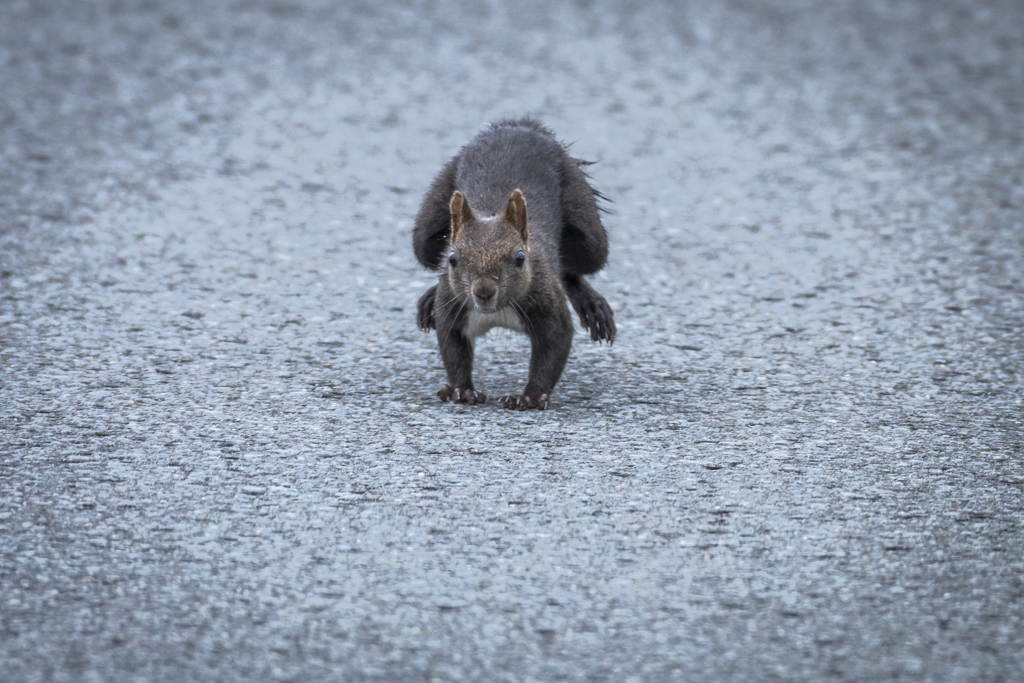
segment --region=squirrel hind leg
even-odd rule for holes
[[[445,248],[447,244],[451,217],[449,203],[454,192],[458,161],[458,157],[454,157],[446,164],[435,178],[423,200],[415,219],[412,239],[414,252],[419,262],[424,266],[433,270],[439,270],[445,256]]]
[[[562,226],[560,250],[562,267],[566,272],[578,275],[585,275],[597,272],[606,264],[608,252],[607,235],[600,216],[601,210],[597,202],[602,196],[592,188],[585,173],[579,168],[578,160],[568,159],[562,169],[561,201],[562,205]]]
[[[437,284],[427,290],[420,298],[417,305],[417,326],[425,332],[436,328],[436,324],[434,316],[434,312]]]
[[[614,313],[605,298],[580,276],[565,274],[563,278],[563,284],[569,301],[579,317],[581,325],[590,332],[591,340],[597,342],[606,341],[610,344],[614,342],[617,330],[614,320]]]

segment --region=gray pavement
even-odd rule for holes
[[[1024,669],[1024,454],[1022,443],[1024,332],[1024,4],[1014,2],[529,3],[185,2],[9,0],[0,6],[0,679],[26,681],[1014,681]],[[441,404],[432,396],[444,380],[433,337],[415,330],[415,301],[432,280],[413,260],[411,219],[435,170],[490,119],[526,113],[538,115],[592,165],[593,182],[610,197],[611,265],[593,281],[615,308],[620,332],[614,347],[592,345],[582,334],[546,413]],[[523,386],[528,343],[498,330],[478,346],[478,385],[494,397]]]

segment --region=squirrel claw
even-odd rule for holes
[[[436,327],[434,316],[434,308],[437,284],[430,288],[422,295],[417,304],[417,325],[422,331],[426,332]]]
[[[534,409],[544,410],[548,408],[549,404],[549,394],[545,393],[535,397],[523,395],[512,395],[503,397],[502,400],[503,405],[506,409],[523,411],[529,409]]]
[[[592,341],[596,342],[607,341],[612,345],[616,335],[616,328],[614,320],[614,314],[611,308],[603,297],[597,295],[589,300],[578,309],[580,321],[583,327],[589,331]]]
[[[467,388],[453,388],[447,384],[437,392],[437,396],[442,402],[446,402],[450,400],[454,403],[459,403],[471,405],[486,403],[486,394],[482,392]]]

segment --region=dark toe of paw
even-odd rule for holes
[[[613,311],[604,300],[589,302],[580,313],[580,320],[582,325],[590,334],[591,340],[597,342],[606,340],[610,343],[614,340],[616,333]]]
[[[417,326],[421,329],[425,331],[435,328],[434,313],[435,298],[434,294],[436,290],[436,286],[428,290],[419,300],[417,304]]]
[[[600,306],[595,316],[595,327],[593,331],[595,340],[606,340],[610,342],[614,340],[616,331],[612,310],[605,305]]]
[[[471,389],[462,388],[458,388],[451,391],[451,400],[455,403],[473,405],[482,404],[486,402],[486,396],[483,392],[479,392]]]
[[[549,394],[543,394],[536,397],[530,397],[521,395],[515,396],[506,396],[501,399],[504,408],[512,410],[523,411],[530,409],[535,409],[544,410],[548,408],[549,402]]]
[[[418,328],[425,331],[429,331],[430,329],[434,329],[435,325],[432,307],[426,310],[420,309],[417,314],[417,324]]]

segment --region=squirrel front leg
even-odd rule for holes
[[[521,395],[503,396],[502,401],[504,408],[515,410],[539,409],[543,410],[548,407],[550,395],[561,375],[571,350],[573,333],[572,317],[563,299],[549,319],[543,320],[535,319],[530,321],[531,352],[528,381]]]
[[[441,402],[465,403],[470,405],[486,403],[486,394],[474,389],[472,380],[473,346],[460,330],[452,326],[442,324],[437,327],[440,352],[449,382],[436,393]]]

